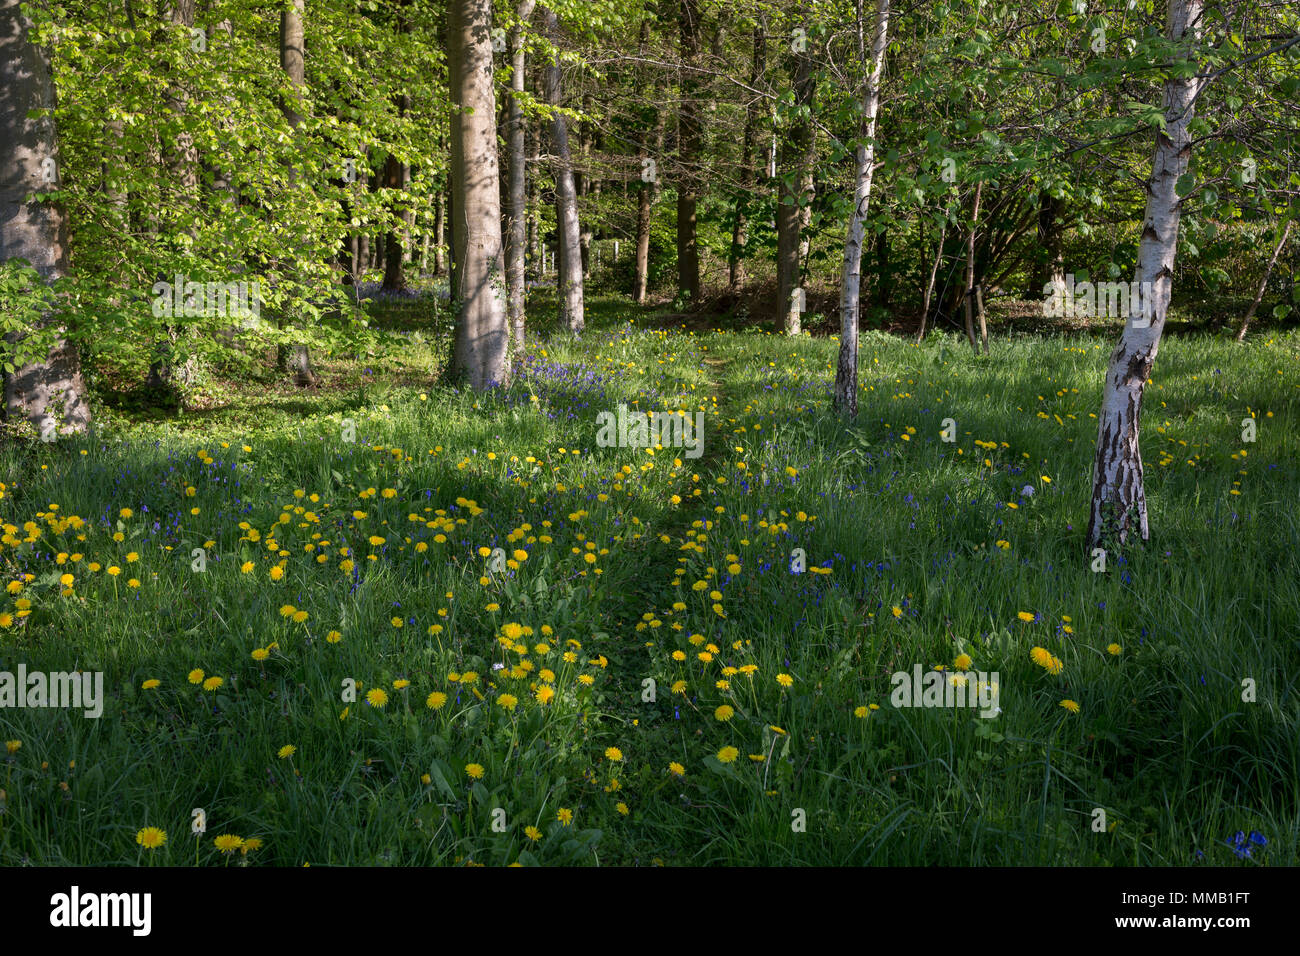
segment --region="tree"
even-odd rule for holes
[[[45,52],[31,41],[31,21],[20,11],[20,0],[0,0],[0,269],[11,260],[25,260],[46,284],[68,274],[68,229],[63,210],[54,202],[32,198],[57,184],[60,157],[57,130],[53,116],[55,93]],[[34,321],[35,328],[9,328],[14,317],[0,315],[0,328],[5,328],[4,415],[9,420],[27,419],[47,438],[58,432],[84,431],[91,422],[78,350],[51,311],[43,308]]]
[[[447,25],[451,120],[451,161],[453,207],[455,218],[452,294],[456,310],[455,339],[449,377],[464,380],[477,391],[508,383],[511,371],[504,285],[501,278],[502,250],[499,178],[495,119],[490,0],[450,0]]]
[[[555,154],[555,196],[559,246],[557,280],[557,293],[560,321],[573,333],[580,333],[584,327],[584,286],[581,247],[581,232],[578,215],[576,191],[565,116],[559,109],[563,99],[559,50],[557,46],[552,62],[546,68],[546,100],[552,108],[552,137]],[[552,43],[559,43],[558,16],[549,8],[544,11],[545,30]]]
[[[860,303],[860,278],[864,225],[868,210],[874,170],[876,119],[878,114],[890,11],[890,0],[877,0],[876,20],[871,51],[871,65],[863,101],[864,124],[863,139],[856,148],[856,175],[855,204],[850,216],[843,256],[841,299],[841,338],[835,387],[835,407],[842,413],[854,417],[857,412],[858,370],[858,346]]]
[[[1181,209],[1179,182],[1188,168],[1192,142],[1189,127],[1203,82],[1198,78],[1195,53],[1186,49],[1198,44],[1204,0],[1168,0],[1168,38],[1185,52],[1170,65],[1163,98],[1163,128],[1157,131],[1150,176],[1146,184],[1147,199],[1135,278],[1142,293],[1131,305],[1125,329],[1109,361],[1099,419],[1088,539],[1089,547],[1106,549],[1125,544],[1135,530],[1144,541],[1150,538],[1139,441],[1141,410],[1144,390],[1156,358],[1172,292],[1173,271]]]
[[[526,54],[523,27],[531,17],[536,4],[534,0],[518,0],[515,13],[520,23],[511,30],[509,43],[512,60],[511,93],[508,103],[507,125],[509,224],[507,234],[507,252],[508,316],[514,350],[520,354],[524,347],[525,311],[525,262],[527,235],[526,135],[521,99],[525,89]]]
[[[796,336],[801,333],[802,287],[802,261],[814,190],[814,172],[816,139],[812,119],[816,82],[812,56],[808,52],[807,21],[805,17],[792,45],[791,69],[794,97],[794,116],[781,143],[779,199],[777,210],[777,331]],[[801,5],[795,9],[798,15],[806,14],[806,9]]]
[[[297,95],[305,88],[305,47],[304,26],[305,0],[287,0],[281,12],[280,35],[280,63]],[[286,348],[282,345],[279,351],[279,363],[292,373],[295,384],[299,386],[318,386],[321,378],[313,368],[308,347],[302,344],[294,344]],[[290,126],[296,129],[303,121],[295,102],[286,99],[284,110]]]
[[[677,234],[678,288],[694,305],[700,298],[700,272],[697,213],[702,136],[697,103],[698,82],[694,72],[700,56],[700,14],[697,0],[679,0],[679,25],[680,53],[683,65],[682,93],[678,116],[678,142],[680,170],[677,193]]]

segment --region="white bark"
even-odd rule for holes
[[[838,410],[850,416],[856,415],[857,411],[861,261],[865,222],[868,211],[874,168],[876,118],[878,114],[891,0],[877,0],[876,20],[871,53],[871,69],[864,97],[865,138],[856,151],[856,174],[855,205],[849,221],[843,259],[841,297],[841,338],[835,388],[835,405]]]
[[[1110,359],[1100,413],[1088,539],[1090,548],[1122,546],[1134,530],[1146,541],[1149,532],[1139,440],[1142,396],[1158,350],[1172,291],[1172,280],[1181,207],[1175,186],[1188,167],[1191,149],[1190,126],[1201,81],[1194,75],[1172,75],[1165,84],[1163,107],[1166,129],[1157,133],[1151,175],[1147,185],[1147,201],[1135,279],[1144,293],[1131,307],[1124,332]],[[1204,0],[1168,0],[1168,34],[1172,40],[1198,41]]]

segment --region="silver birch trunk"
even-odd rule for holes
[[[1201,82],[1193,69],[1174,72],[1165,83],[1163,106],[1165,130],[1157,132],[1151,175],[1146,185],[1147,201],[1135,279],[1143,293],[1130,307],[1125,329],[1109,361],[1099,420],[1088,537],[1089,549],[1124,546],[1133,531],[1144,541],[1150,538],[1139,439],[1142,398],[1156,357],[1171,298],[1173,272],[1181,207],[1175,186],[1187,168],[1191,151],[1190,124]],[[1204,0],[1168,0],[1168,36],[1176,42],[1186,39],[1195,43],[1199,37]]]
[[[836,410],[849,416],[857,415],[858,373],[858,353],[862,248],[874,171],[875,135],[887,39],[890,0],[877,0],[876,21],[872,42],[870,71],[864,96],[864,140],[856,149],[856,173],[855,204],[849,220],[843,258],[841,296],[841,336],[834,396]]]

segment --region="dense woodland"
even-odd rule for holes
[[[1236,496],[1256,425],[1279,442],[1258,452],[1278,479],[1294,480],[1300,189],[1300,7],[1289,0],[785,0],[277,0],[0,0],[0,329],[4,337],[5,572],[23,592],[48,558],[24,517],[64,530],[51,480],[94,499],[101,484],[120,490],[193,458],[193,447],[121,473],[112,442],[141,422],[200,436],[203,468],[244,439],[216,428],[221,408],[265,392],[294,403],[283,435],[337,434],[338,415],[403,468],[408,441],[452,470],[427,482],[447,534],[486,508],[506,523],[463,544],[468,557],[539,540],[525,490],[547,466],[552,497],[596,481],[634,484],[633,467],[598,479],[563,472],[564,444],[589,454],[593,433],[563,430],[613,405],[620,376],[642,404],[710,415],[703,463],[637,464],[653,498],[700,507],[732,489],[705,488],[729,455],[771,457],[761,472],[792,493],[809,449],[829,469],[822,508],[859,472],[926,441],[935,496],[966,501],[947,477],[949,443],[985,481],[1003,476],[1063,508],[1041,561],[1135,575],[1135,544],[1166,535],[1245,536],[1204,515],[1199,472],[1147,494],[1152,471],[1202,468],[1212,441]],[[268,472],[269,518],[349,489],[372,499],[383,474],[353,464],[352,436]],[[982,564],[1019,547],[998,514],[987,548],[934,518],[935,562],[908,585],[937,601],[928,577],[959,551]],[[636,623],[646,597],[632,575],[615,611],[575,558],[577,621]],[[1065,436],[1011,446],[994,430],[1020,428],[1002,402]],[[782,543],[815,502],[802,496],[765,515]],[[1205,592],[1181,605],[1197,621],[1239,621],[1234,602],[1210,604]],[[1176,859],[1172,831],[1105,859]],[[875,627],[920,613],[901,593],[872,603]],[[713,526],[703,509],[694,525],[664,532],[690,556]],[[808,434],[764,446],[754,420],[784,427],[813,415]],[[695,590],[722,568],[751,567],[728,540]],[[1110,723],[1088,733],[1136,760],[1125,731]],[[1140,603],[1129,632],[1184,613]],[[1198,439],[1177,432],[1172,417],[1218,414]],[[953,617],[993,641],[1003,627],[972,610]],[[227,540],[208,531],[167,539],[178,552]],[[1284,520],[1260,554],[1296,555]],[[1266,805],[1273,823],[1295,819],[1294,792]],[[460,837],[451,854],[516,858]],[[1195,561],[1227,576],[1234,565],[1205,545]],[[1294,771],[1294,740],[1261,774]],[[587,506],[565,501],[551,517],[581,524]],[[400,391],[376,391],[371,368],[384,366]],[[243,514],[244,502],[217,498],[206,513]],[[758,457],[716,479],[748,483]],[[479,453],[491,447],[512,463],[500,476]],[[635,538],[659,536],[650,514],[637,515]],[[100,501],[105,533],[130,530]],[[232,533],[256,556],[258,524]],[[1159,392],[1164,361],[1185,392]],[[1260,597],[1245,618],[1279,624]],[[495,481],[526,497],[491,503]],[[626,852],[639,861],[658,846],[649,836]],[[572,554],[605,555],[579,533]],[[383,498],[424,487],[410,474]],[[1186,725],[1218,728],[1212,707]],[[24,626],[31,604],[0,615]],[[1006,847],[966,858],[1008,861]],[[528,425],[530,406],[558,425]],[[1144,464],[1139,436],[1161,446]],[[1149,560],[1178,561],[1162,543]],[[507,576],[525,574],[519,550]]]

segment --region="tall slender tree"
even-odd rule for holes
[[[491,30],[492,25],[490,0],[449,0],[447,45],[451,109],[451,210],[454,217],[452,295],[456,310],[455,342],[448,375],[479,391],[510,382],[511,369],[504,283],[502,277],[503,254]]]
[[[841,294],[841,337],[834,396],[836,408],[843,414],[854,416],[857,411],[861,263],[865,221],[867,216],[874,171],[876,121],[879,108],[890,13],[890,0],[877,0],[876,19],[871,50],[870,70],[863,99],[863,137],[856,149],[856,171],[855,204],[849,221],[843,259]]]
[[[584,327],[584,286],[581,249],[581,232],[578,214],[576,189],[566,120],[559,108],[563,100],[560,60],[558,45],[553,59],[546,69],[546,94],[548,104],[553,107],[552,120],[552,138],[555,155],[555,196],[559,246],[557,280],[560,322],[572,332],[579,333]],[[559,44],[559,19],[553,10],[546,8],[544,12],[545,31],[552,44]]]
[[[1176,186],[1188,167],[1192,146],[1190,127],[1203,81],[1198,77],[1194,49],[1199,40],[1204,0],[1168,0],[1168,38],[1184,50],[1182,62],[1174,61],[1164,86],[1162,129],[1158,129],[1150,176],[1146,183],[1146,206],[1135,277],[1141,294],[1131,305],[1125,328],[1110,358],[1099,416],[1088,539],[1090,549],[1123,546],[1134,532],[1144,541],[1150,537],[1139,440],[1142,399],[1159,347],[1170,301],[1181,205]]]
[[[525,322],[527,210],[526,131],[521,99],[526,87],[526,53],[524,29],[536,6],[536,0],[517,0],[515,12],[519,22],[511,31],[509,40],[512,64],[511,93],[508,102],[507,137],[508,155],[508,211],[507,250],[508,312],[513,347],[518,354],[524,347]]]

